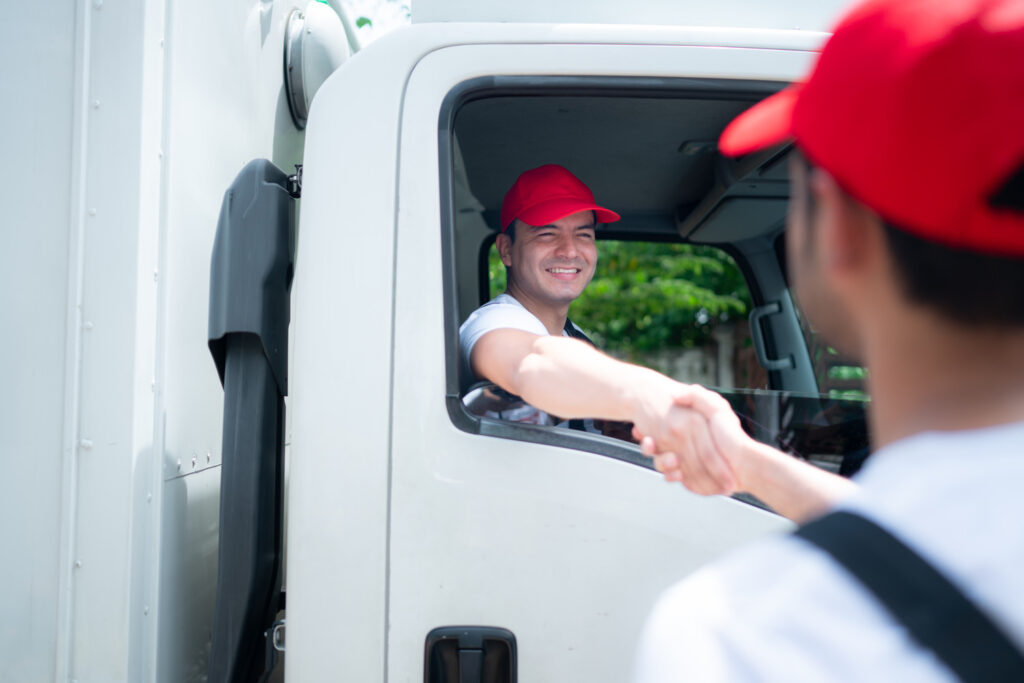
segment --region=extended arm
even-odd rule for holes
[[[856,491],[857,485],[849,480],[827,472],[752,439],[743,431],[737,417],[723,397],[713,392],[699,387],[688,387],[686,392],[677,397],[677,404],[697,411],[708,421],[715,448],[695,453],[682,449],[677,450],[672,443],[652,437],[645,437],[640,444],[644,453],[655,457],[656,467],[671,481],[680,481],[693,490],[725,494],[743,491],[752,494],[783,516],[801,522],[821,514],[842,498]],[[719,470],[714,464],[695,465],[692,459],[709,455],[721,459],[720,465],[733,473],[734,488],[729,489],[728,482],[707,479],[704,473]]]
[[[618,361],[579,341],[563,337],[541,336],[514,329],[499,329],[486,333],[474,346],[471,358],[474,372],[541,409],[565,418],[592,417],[634,422],[646,454],[655,455],[656,467],[671,481],[680,481],[694,493],[730,495],[741,490],[752,494],[783,515],[796,521],[808,519],[832,506],[837,500],[856,490],[856,485],[751,439],[724,398],[699,386],[682,384],[652,370]]]
[[[649,369],[615,360],[583,342],[565,337],[541,336],[514,329],[497,329],[483,335],[473,347],[470,359],[474,373],[521,397],[533,406],[564,418],[590,417],[633,422],[640,433],[652,436],[660,443],[673,443],[675,449],[692,457],[699,469],[710,467],[710,471],[701,473],[708,479],[735,486],[731,473],[723,460],[715,456],[707,421],[695,411],[676,402],[676,398],[687,391],[687,386]],[[698,493],[712,493],[716,491],[698,489]]]

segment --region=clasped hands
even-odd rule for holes
[[[745,490],[743,476],[745,457],[754,441],[743,431],[738,417],[722,396],[701,386],[674,383],[673,387],[646,411],[650,419],[639,421],[633,431],[643,454],[653,458],[655,467],[668,481],[681,483],[692,492],[704,495],[728,495]]]

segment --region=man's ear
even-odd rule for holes
[[[496,238],[496,246],[503,264],[508,268],[512,266],[511,252],[512,242],[508,235],[501,233]]]
[[[819,167],[811,169],[809,180],[809,191],[814,195],[816,210],[814,219],[815,244],[820,262],[824,267],[841,271],[869,265],[865,262],[875,255],[874,249],[878,247],[881,234],[881,222],[876,214],[848,194],[827,171]]]

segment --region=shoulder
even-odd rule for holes
[[[945,670],[937,666],[887,613],[824,553],[792,536],[763,541],[727,556],[667,590],[659,599],[644,630],[637,661],[637,682],[656,683],[686,679],[701,680],[868,680],[886,678],[897,680],[948,680]]]
[[[502,294],[474,311],[460,327],[460,340],[467,353],[479,338],[489,331],[506,328],[521,330],[540,335],[548,335],[547,331],[542,322],[511,296]]]

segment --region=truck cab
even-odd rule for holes
[[[629,677],[634,639],[653,600],[669,584],[736,545],[790,528],[788,522],[748,501],[694,496],[661,480],[632,444],[576,431],[503,422],[469,412],[460,394],[457,329],[467,314],[489,298],[484,261],[494,235],[502,194],[521,171],[548,162],[572,168],[623,221],[598,231],[598,238],[714,245],[731,253],[747,278],[758,316],[753,324],[771,391],[817,395],[819,390],[808,346],[788,291],[780,247],[787,193],[785,149],[732,163],[718,156],[714,143],[728,121],[755,101],[781,88],[804,70],[824,35],[800,31],[482,23],[471,26],[431,22],[387,37],[357,55],[319,91],[307,132],[294,290],[287,560],[289,675],[312,680],[334,667],[362,679],[430,680],[432,632],[449,627],[497,629],[513,635],[520,680],[625,680]]]

